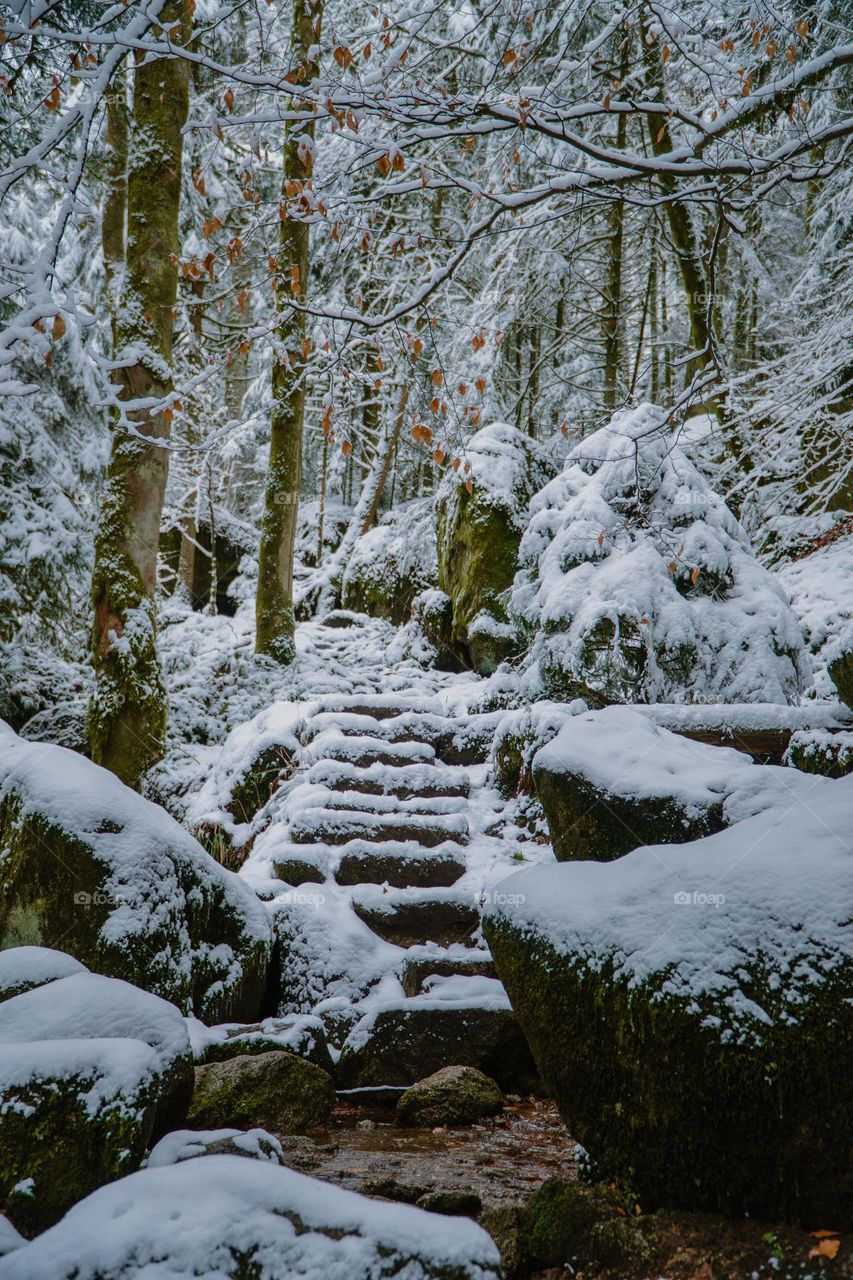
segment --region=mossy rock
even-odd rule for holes
[[[849,707],[853,708],[853,643],[850,648],[840,653],[829,662],[827,667],[828,673],[838,693],[840,700]]]
[[[187,1122],[202,1129],[262,1127],[276,1133],[292,1133],[321,1125],[328,1119],[335,1101],[335,1087],[331,1076],[319,1067],[291,1053],[278,1050],[256,1054],[247,1054],[197,1067],[195,1073],[195,1088]]]
[[[19,1231],[29,1237],[56,1223],[70,1207],[100,1186],[138,1168],[153,1132],[159,1084],[155,1051],[137,1040],[130,1051],[128,1041],[97,1040],[76,1042],[70,1054],[65,1041],[31,1042],[3,1047],[0,1074],[0,1204]],[[94,1109],[89,1103],[93,1097],[99,1101]]]
[[[509,425],[494,423],[482,429],[468,442],[467,454],[473,468],[470,478],[463,472],[448,472],[436,496],[438,564],[438,586],[451,599],[453,611],[450,639],[452,651],[481,674],[490,674],[498,664],[515,651],[516,643],[507,613],[506,598],[515,576],[526,508],[532,495],[554,474],[551,462],[536,443]]]
[[[793,733],[785,755],[785,763],[803,772],[837,779],[853,773],[853,734],[849,731],[833,732],[822,730],[806,730]]]
[[[384,514],[378,523],[360,536],[351,550],[341,581],[341,605],[345,609],[384,619],[397,626],[411,621],[414,600],[419,593],[435,586],[437,578],[434,526],[430,500],[419,499]]]
[[[591,1152],[598,1173],[635,1189],[645,1208],[701,1209],[814,1223],[829,1218],[848,1227],[853,1221],[853,1097],[846,1083],[853,1068],[853,1014],[848,1001],[853,965],[849,959],[827,957],[825,970],[795,1018],[762,1020],[759,1040],[726,1032],[718,1001],[674,995],[672,989],[676,959],[644,982],[633,981],[630,966],[593,932],[579,951],[555,945],[524,918],[514,925],[504,912],[485,918],[484,932],[547,1089],[556,1100],[567,1129]],[[743,956],[738,983],[757,1008],[773,1007],[779,987],[770,968],[748,956],[746,938],[738,938],[737,949]],[[512,878],[522,895],[528,872]],[[596,952],[594,964],[583,955],[584,945]],[[593,863],[576,866],[586,878]],[[600,892],[601,911],[607,910],[608,897]]]
[[[479,1196],[474,1192],[456,1189],[437,1189],[425,1193],[418,1197],[416,1203],[418,1207],[429,1212],[450,1216],[458,1216],[477,1217],[482,1209],[482,1202]]]
[[[243,774],[234,780],[231,787],[231,795],[226,809],[237,823],[248,823],[268,801],[283,779],[289,778],[294,770],[293,754],[289,745],[272,743],[260,751]]]
[[[504,1101],[502,1092],[494,1080],[475,1068],[463,1066],[448,1066],[420,1081],[401,1095],[396,1108],[397,1121],[402,1124],[427,1127],[468,1125],[486,1117],[498,1114],[503,1108]]]
[[[93,971],[127,980],[212,1023],[256,1017],[265,996],[272,932],[267,913],[247,885],[208,856],[188,832],[157,805],[134,793],[112,774],[64,748],[25,741],[8,732],[0,735],[0,868],[0,948],[23,944],[59,946]]]
[[[0,1004],[17,995],[77,973],[86,972],[85,966],[70,956],[58,950],[25,944],[6,948],[0,951]]]
[[[560,861],[593,859],[600,861],[612,860],[644,844],[673,843],[696,839],[720,830],[725,826],[722,802],[699,814],[679,804],[675,797],[641,796],[621,796],[598,788],[579,774],[555,771],[537,759],[532,766],[536,792],[545,814],[555,856]]]

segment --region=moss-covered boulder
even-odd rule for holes
[[[519,546],[531,497],[552,477],[554,469],[547,455],[535,442],[513,427],[495,422],[481,429],[466,445],[466,467],[447,471],[436,496],[438,563],[438,587],[451,598],[453,608],[451,642],[455,653],[481,674],[488,674],[515,649],[514,633],[508,619],[506,597],[516,571]]]
[[[195,1086],[188,1122],[199,1129],[263,1127],[278,1133],[293,1133],[322,1124],[327,1120],[335,1101],[334,1082],[329,1074],[316,1065],[284,1050],[247,1054],[196,1067]]]
[[[402,1094],[396,1108],[397,1119],[401,1124],[426,1127],[467,1125],[486,1117],[498,1114],[503,1108],[503,1095],[496,1082],[477,1069],[465,1066],[448,1066],[418,1082]]]
[[[797,1219],[812,1227],[830,1218],[840,1226],[853,1224],[853,1095],[847,1085],[853,1068],[853,929],[847,885],[853,872],[853,778],[826,783],[819,806],[786,804],[694,843],[641,848],[612,863],[578,862],[521,871],[503,884],[504,892],[484,919],[484,930],[515,1011],[569,1131],[586,1147],[598,1171],[635,1189],[645,1207],[668,1206]]]
[[[386,619],[397,625],[408,622],[412,615],[413,602],[417,594],[437,584],[437,563],[434,518],[431,499],[419,499],[402,505],[383,515],[375,526],[359,537],[345,566],[341,583],[341,602],[344,608]]]
[[[74,1203],[99,1186],[136,1169],[153,1134],[183,1120],[192,1090],[192,1059],[185,1021],[173,1005],[120,981],[84,972],[58,979],[11,998],[0,1007],[0,1201],[16,1226],[28,1236],[52,1224]]]
[[[853,731],[832,731],[819,729],[798,731],[792,735],[785,755],[785,763],[803,772],[837,779],[853,772]]]
[[[533,756],[532,769],[536,793],[543,807],[556,857],[561,861],[589,859],[604,861],[616,858],[644,844],[677,843],[701,838],[787,801],[804,801],[811,791],[811,803],[819,802],[825,784],[779,766],[756,764],[745,752],[694,741],[659,726],[646,713],[625,707],[614,706],[566,718],[558,733]]]
[[[49,947],[57,945],[94,971],[125,979],[211,1021],[257,1016],[264,996],[272,929],[266,912],[248,885],[208,856],[188,832],[157,805],[141,797],[106,770],[61,747],[26,742],[5,728],[0,734],[0,949],[23,943]]]
[[[834,647],[834,651],[827,664],[827,670],[830,678],[838,693],[839,698],[849,707],[853,708],[853,631],[849,631]]]

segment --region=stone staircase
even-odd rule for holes
[[[490,1071],[506,1088],[528,1088],[534,1081],[533,1065],[479,929],[486,884],[502,878],[513,869],[511,858],[494,828],[500,818],[501,800],[489,785],[487,762],[496,715],[455,716],[441,697],[424,698],[379,694],[327,697],[309,705],[298,735],[302,746],[293,770],[271,802],[269,824],[253,848],[252,862],[264,860],[288,905],[288,922],[298,930],[298,887],[325,884],[339,913],[343,895],[352,914],[346,926],[364,927],[362,952],[377,951],[376,979],[368,993],[354,1003],[346,1037],[339,1035],[339,1084],[355,1088],[407,1085],[444,1065],[462,1063]],[[319,892],[310,909],[322,913],[328,897]],[[301,1011],[323,1013],[322,991],[320,1001]]]

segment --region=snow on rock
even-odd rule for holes
[[[101,1184],[131,1171],[139,1164],[152,1132],[184,1119],[194,1086],[191,1047],[184,1020],[174,1005],[124,982],[82,970],[25,991],[0,1004],[0,1198],[15,1223],[29,1233],[53,1222],[73,1203]]]
[[[435,586],[437,579],[437,559],[435,527],[431,497],[404,503],[382,516],[379,522],[356,541],[343,572],[341,584],[341,599],[344,607],[401,624],[410,620],[413,598],[421,591]]]
[[[801,620],[814,661],[814,682],[808,693],[819,698],[834,699],[837,695],[826,668],[847,636],[849,649],[853,649],[849,634],[853,628],[853,535],[838,539],[804,557],[778,568],[778,578],[790,597],[793,610]]]
[[[483,930],[539,1067],[572,1131],[607,1176],[626,1177],[648,1201],[686,1207],[815,1218],[826,1214],[850,1221],[849,1149],[853,1131],[853,1104],[848,1083],[853,1064],[850,995],[853,967],[853,777],[816,786],[813,796],[781,798],[774,807],[717,834],[686,844],[642,847],[611,863],[577,862],[520,871],[502,883],[506,898],[489,908]]]
[[[0,1002],[26,991],[74,974],[87,972],[86,967],[69,955],[57,950],[35,946],[20,946],[0,951]]]
[[[144,1170],[100,1190],[75,1207],[56,1227],[4,1258],[2,1280],[139,1280],[156,1275],[173,1280],[238,1280],[251,1271],[269,1280],[381,1280],[405,1276],[405,1280],[498,1280],[500,1260],[496,1244],[471,1220],[435,1216],[409,1206],[378,1202],[270,1163],[228,1155],[210,1155]]]
[[[741,751],[699,743],[659,727],[649,716],[628,707],[614,706],[566,718],[558,733],[533,756],[532,769],[537,794],[546,813],[555,854],[559,860],[614,858],[648,842],[679,842],[707,835],[781,804],[821,803],[826,783],[779,766],[756,764]]]
[[[243,881],[210,858],[187,832],[159,806],[139,796],[108,771],[61,747],[24,741],[5,726],[0,734],[0,818],[4,845],[0,858],[0,945],[9,946],[17,940],[62,941],[63,947],[81,962],[101,972],[128,979],[202,1017],[253,1016],[264,991],[272,928],[266,911]]]
[[[528,686],[564,698],[580,695],[601,702],[796,701],[810,673],[800,628],[778,581],[754,559],[744,530],[678,445],[660,408],[648,404],[616,413],[610,424],[576,446],[564,471],[533,498],[511,599],[511,613],[530,646]]]
[[[234,1128],[209,1130],[177,1130],[168,1134],[153,1147],[145,1162],[145,1167],[154,1168],[170,1166],[202,1155],[215,1154],[241,1155],[280,1165],[284,1163],[282,1145],[278,1138],[261,1128],[242,1130]]]

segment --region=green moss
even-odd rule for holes
[[[73,1204],[103,1184],[134,1171],[139,1166],[153,1128],[155,1109],[154,1093],[140,1093],[131,1099],[106,1099],[93,1115],[86,1105],[86,1093],[97,1085],[100,1078],[94,1071],[64,1080],[35,1080],[26,1085],[5,1088],[0,1115],[0,1204],[21,1233],[31,1236],[55,1223]]]
[[[504,919],[485,919],[484,930],[499,971],[547,1087],[552,1092],[568,1130],[587,1148],[601,1173],[636,1189],[646,1209],[664,1206],[799,1219],[808,1225],[827,1219],[849,1226],[853,1203],[853,1162],[849,1137],[853,1129],[853,1098],[848,1083],[853,1065],[853,1017],[848,1000],[853,964],[841,964],[828,974],[794,1025],[778,1019],[762,1030],[762,1042],[751,1045],[723,1036],[713,1021],[713,1006],[690,1008],[665,993],[666,974],[633,988],[608,964],[594,971],[534,935],[522,936]],[[755,977],[749,995],[773,1009],[772,985]]]
[[[828,664],[828,673],[838,693],[840,700],[853,709],[853,651],[841,654]]]
[[[398,1121],[403,1124],[430,1127],[442,1125],[465,1125],[500,1112],[503,1107],[503,1096],[500,1089],[492,1079],[471,1067],[449,1066],[419,1082],[400,1096],[396,1111]]]

